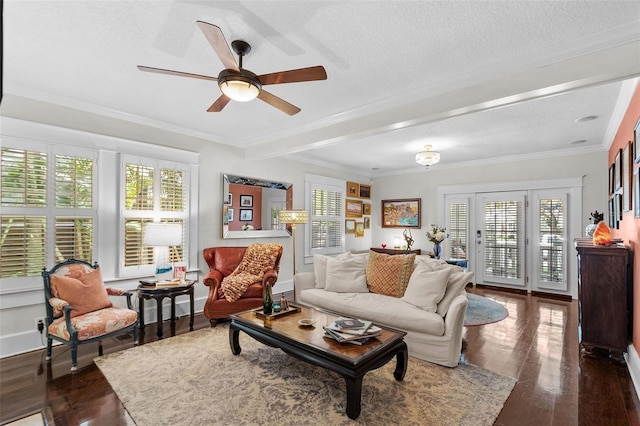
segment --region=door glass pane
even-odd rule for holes
[[[468,247],[467,248],[468,222],[468,203],[464,202],[453,202],[449,204],[448,213],[448,221],[447,228],[449,235],[449,257],[453,259],[467,259]]]
[[[522,203],[513,200],[484,201],[484,220],[485,224],[484,237],[484,277],[495,277],[513,279],[522,279],[522,255],[521,250],[523,239],[522,231],[523,227]]]
[[[540,280],[548,282],[563,282],[565,275],[565,243],[564,239],[565,231],[564,218],[565,204],[563,199],[552,199],[548,198],[539,200],[538,210],[540,237],[539,252],[539,276]]]

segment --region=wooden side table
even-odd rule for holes
[[[137,289],[139,302],[139,327],[142,332],[145,328],[144,313],[144,300],[155,299],[157,307],[157,335],[160,339],[163,334],[163,318],[162,303],[163,299],[169,297],[171,300],[171,328],[175,327],[175,297],[183,295],[189,295],[190,311],[190,331],[193,331],[194,317],[194,284],[198,281],[186,281],[186,283],[175,286],[159,287],[151,286],[147,286],[140,284]]]

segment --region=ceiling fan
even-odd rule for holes
[[[327,80],[326,72],[323,66],[317,66],[284,71],[267,74],[257,75],[243,67],[243,57],[250,52],[251,47],[247,42],[240,40],[232,41],[231,46],[239,58],[239,65],[236,61],[221,30],[218,26],[197,20],[197,24],[220,59],[225,67],[216,77],[138,65],[137,68],[142,71],[215,81],[217,82],[222,94],[206,111],[211,112],[220,112],[232,100],[244,102],[257,98],[289,115],[293,115],[301,111],[301,109],[264,90],[263,86],[277,84],[322,80]]]

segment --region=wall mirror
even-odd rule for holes
[[[293,204],[292,199],[293,190],[292,184],[229,174],[224,173],[223,177],[222,224],[222,235],[223,239],[246,238],[255,238],[289,236],[291,231],[283,224],[279,224],[279,211],[285,209],[291,209]]]

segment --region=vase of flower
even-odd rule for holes
[[[432,224],[430,229],[427,233],[427,239],[434,244],[433,251],[435,259],[440,259],[442,252],[442,248],[441,243],[449,236],[446,232],[446,227],[440,227],[436,225]]]
[[[436,259],[440,259],[441,253],[442,251],[442,247],[440,243],[436,243],[433,248],[434,256]]]

